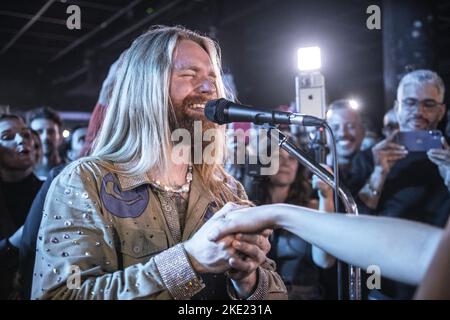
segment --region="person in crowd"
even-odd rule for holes
[[[386,138],[392,135],[395,131],[399,129],[399,125],[396,112],[394,108],[392,108],[387,111],[383,117],[383,125],[382,132],[384,137]]]
[[[64,161],[59,152],[59,148],[63,141],[62,131],[63,125],[61,118],[56,111],[48,107],[42,107],[30,111],[28,115],[28,121],[30,128],[36,131],[39,135],[42,145],[43,155],[41,163],[36,167],[35,172],[40,179],[45,180],[50,170],[54,167],[63,163]]]
[[[86,139],[87,131],[87,127],[82,126],[78,126],[73,129],[68,142],[68,148],[66,154],[66,156],[69,161],[73,161],[78,159],[81,155],[82,149],[84,148]]]
[[[444,139],[442,149],[432,149],[427,152],[408,152],[404,146],[395,142],[396,130],[389,136],[380,142],[371,149],[359,154],[353,164],[352,176],[357,178],[356,184],[361,205],[361,212],[418,221],[440,227],[444,227],[450,212],[450,193],[448,189],[449,181],[448,177],[450,169],[450,150]],[[399,125],[400,131],[435,130],[445,114],[444,95],[445,88],[442,80],[436,73],[429,70],[417,70],[404,75],[398,87],[395,109]],[[405,299],[411,298],[416,288],[406,286],[396,283],[385,282],[383,291],[392,298]]]
[[[371,148],[380,140],[377,132],[373,130],[366,130],[365,133],[361,146],[360,150],[363,151]]]
[[[26,125],[22,118],[13,114],[0,114],[0,272],[0,299],[6,299],[15,296],[13,288],[13,282],[18,266],[18,250],[20,241],[22,234],[22,227],[24,223],[29,209],[33,200],[41,185],[41,183],[33,173],[33,167],[35,163],[35,159],[34,144],[31,131]]]
[[[32,136],[34,143],[34,150],[33,148],[34,156],[34,165],[35,167],[40,165],[41,161],[42,161],[43,153],[42,145],[39,134],[35,131],[31,129]]]
[[[365,130],[361,116],[358,111],[353,108],[350,100],[345,100],[344,99],[335,101],[330,104],[326,115],[326,119],[330,126],[334,134],[336,141],[336,148],[338,160],[339,172],[342,180],[344,184],[347,184],[347,180],[350,179],[349,174],[354,156],[360,151],[362,142],[365,135]],[[327,161],[328,166],[332,166],[333,165],[329,154]]]

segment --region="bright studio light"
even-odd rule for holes
[[[306,48],[302,48],[298,49],[298,67],[300,71],[308,71],[317,70],[321,68],[321,52],[319,47],[304,47]]]
[[[357,103],[359,102],[353,99],[350,99],[349,102],[351,108],[355,110],[358,110],[360,107],[359,103]]]
[[[65,131],[64,129],[62,134],[64,138],[68,138],[70,135],[70,131],[66,129]]]

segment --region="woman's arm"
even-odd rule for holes
[[[432,258],[442,234],[442,230],[425,224],[393,218],[383,217],[361,216],[322,213],[316,210],[285,204],[276,204],[238,210],[227,214],[222,225],[211,233],[210,239],[219,239],[226,234],[240,232],[252,232],[271,227],[281,227],[293,233],[337,258],[350,264],[365,268],[371,265],[376,265],[380,267],[381,275],[395,280],[410,284],[416,284],[420,283]]]

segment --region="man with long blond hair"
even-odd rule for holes
[[[183,28],[157,26],[137,38],[123,57],[117,73],[104,121],[90,157],[83,158],[68,166],[52,183],[47,196],[38,238],[32,295],[34,299],[253,299],[269,299],[286,298],[286,289],[273,264],[266,256],[270,246],[267,239],[270,231],[252,234],[239,234],[225,237],[216,242],[208,241],[207,235],[221,224],[223,214],[237,206],[249,204],[241,185],[225,173],[221,164],[224,145],[220,133],[214,137],[214,150],[207,161],[192,161],[193,152],[183,153],[184,161],[174,161],[176,145],[171,136],[176,129],[193,134],[198,123],[202,126],[201,135],[208,129],[223,130],[207,122],[203,114],[204,105],[209,100],[226,96],[221,76],[219,48],[211,39]],[[195,146],[186,151],[196,150]]]

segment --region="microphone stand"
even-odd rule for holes
[[[310,158],[306,152],[302,150],[290,141],[288,137],[275,127],[270,126],[268,129],[271,138],[275,139],[275,140],[281,148],[285,150],[298,161],[319,177],[320,179],[333,188],[344,204],[347,213],[358,215],[358,209],[355,201],[350,192],[343,186],[339,184],[339,182],[336,183],[335,176],[329,172],[313,159]],[[352,265],[349,265],[349,300],[361,300],[361,269]],[[333,137],[332,145],[333,143],[333,147],[334,159],[335,157],[335,142]],[[336,165],[334,170],[338,170]],[[325,127],[329,129],[326,124],[325,122]]]
[[[311,141],[309,145],[309,148],[313,151],[314,155],[314,159],[319,163],[326,163],[326,143],[324,128],[322,127],[316,127],[310,134]]]
[[[318,126],[313,129],[309,134],[311,140],[308,147],[312,152],[314,156],[315,161],[320,164],[322,163],[326,163],[326,145],[325,128],[322,126]],[[338,300],[343,300],[344,295],[343,284],[343,263],[339,260],[337,260],[337,292]],[[334,191],[335,211],[337,212],[341,212],[340,204],[338,195]],[[335,185],[339,183],[339,171],[335,170]],[[335,159],[335,155],[333,155],[333,160]],[[338,164],[334,163],[335,167]]]

